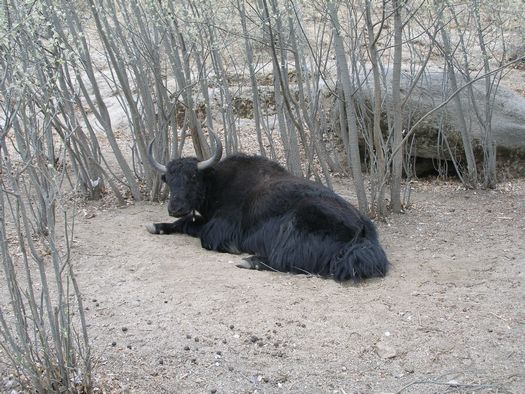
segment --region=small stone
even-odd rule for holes
[[[122,331],[125,332],[129,331],[128,330],[128,328],[126,327],[122,327]]]
[[[132,349],[132,345],[130,343],[129,345],[128,343],[127,348],[131,350]]]
[[[195,342],[199,342],[201,340],[197,337],[195,337],[194,340]]]
[[[188,346],[184,346],[184,350],[189,351],[190,349],[190,347]]]
[[[113,347],[115,347],[117,343],[114,341],[111,343],[112,348]]]
[[[187,340],[188,339],[191,339],[192,338],[191,335],[187,334],[189,335],[186,335]]]
[[[405,367],[404,365],[404,369],[406,373],[410,374],[414,373],[415,370],[413,366],[410,365],[406,365]]]
[[[234,329],[234,325],[232,324],[230,325],[229,326],[230,329]]]
[[[250,341],[253,343],[257,342],[259,339],[257,336],[253,335],[250,337]]]
[[[394,358],[398,355],[397,354],[396,350],[392,347],[380,341],[376,345],[376,351],[377,355],[383,359],[389,359]]]

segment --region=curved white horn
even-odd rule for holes
[[[155,137],[150,143],[148,147],[147,154],[149,160],[151,165],[158,171],[163,174],[167,172],[167,170],[166,166],[161,164],[154,159],[153,156],[152,149],[153,151],[153,143],[155,139]]]
[[[219,162],[222,156],[222,144],[218,136],[211,130],[209,130],[210,135],[212,136],[215,143],[215,149],[212,155],[209,159],[202,161],[197,164],[198,170],[203,170],[205,169],[213,166]]]

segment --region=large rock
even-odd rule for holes
[[[460,116],[464,117],[472,139],[475,153],[478,161],[482,160],[481,140],[484,129],[482,125],[485,115],[485,103],[486,97],[484,80],[480,80],[472,84],[472,89],[465,88],[458,95],[461,101],[463,112],[459,112],[454,100],[450,100],[442,109],[429,116],[418,125],[415,133],[416,139],[416,156],[429,159],[449,159],[451,153],[458,161],[463,161],[464,157],[463,145],[460,133]],[[498,148],[498,160],[516,166],[515,171],[525,174],[525,98],[505,88],[500,85],[491,101],[492,117],[492,138]],[[450,96],[451,89],[447,88],[448,78],[440,71],[426,73],[411,93],[404,108],[404,124],[414,124],[424,115],[438,106]],[[364,84],[364,94],[369,102],[372,94],[371,84]],[[406,77],[402,77],[402,87],[404,94],[409,90],[410,80]],[[391,95],[386,95],[387,106],[391,106]],[[444,137],[447,141],[450,151],[444,141]],[[459,86],[466,82],[458,82]]]
[[[463,112],[459,112],[454,100],[450,100],[444,107],[427,117],[417,125],[415,133],[415,143],[413,153],[416,157],[416,173],[421,174],[433,170],[438,160],[448,160],[452,157],[462,165],[466,166],[459,119],[463,116],[468,127],[477,162],[481,163],[483,159],[483,152],[481,144],[485,111],[485,82],[480,80],[472,84],[472,89],[464,88],[458,95],[461,101]],[[525,98],[510,90],[500,86],[492,100],[492,138],[497,147],[497,158],[499,166],[505,166],[512,174],[525,176]],[[426,73],[411,92],[403,111],[403,124],[405,128],[410,128],[426,114],[447,100],[451,93],[446,75],[441,71],[432,71]],[[358,100],[362,100],[370,106],[373,101],[373,82],[370,75],[368,81],[361,84],[361,88],[354,97]],[[382,127],[385,137],[388,132],[386,108],[391,108],[392,104],[391,92],[383,93],[385,111],[382,115]],[[407,74],[402,74],[402,94],[408,94],[411,81]],[[334,98],[329,96],[324,105],[326,111],[338,110],[338,106],[334,106]],[[336,123],[331,126],[338,132],[338,113],[329,117]],[[466,81],[458,82],[460,87]],[[388,82],[389,88],[392,82]]]

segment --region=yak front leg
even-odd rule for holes
[[[172,223],[155,223],[146,225],[146,230],[152,234],[167,234],[180,233],[189,235],[194,237],[198,237],[205,222],[201,216],[197,216],[193,214],[190,214]]]

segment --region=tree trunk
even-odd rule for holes
[[[346,117],[346,121],[348,130],[348,155],[357,195],[359,209],[366,214],[368,213],[368,203],[364,184],[364,180],[362,172],[360,155],[358,141],[358,130],[354,103],[352,95],[354,88],[350,78],[350,73],[345,53],[343,41],[341,35],[341,30],[337,14],[337,8],[333,1],[329,1],[327,5],[330,18],[334,33],[334,42],[336,55],[338,78],[341,84],[344,97]]]
[[[394,14],[394,54],[392,84],[392,91],[393,131],[393,149],[397,149],[393,152],[392,166],[391,193],[391,206],[393,211],[397,213],[401,211],[402,207],[401,200],[401,188],[403,161],[403,155],[404,149],[402,145],[403,134],[402,123],[402,117],[401,88],[400,84],[401,78],[402,48],[402,29],[401,6],[401,0],[393,0]]]

